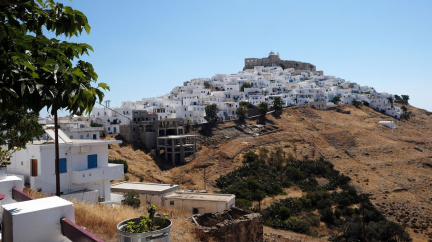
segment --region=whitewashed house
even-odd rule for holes
[[[123,178],[124,172],[122,164],[108,164],[108,144],[120,144],[122,141],[114,140],[71,140],[59,129],[59,150],[60,158],[59,162],[60,172],[60,189],[63,194],[69,194],[78,193],[85,194],[84,200],[95,202],[103,200],[106,201],[111,201],[110,184],[111,180]],[[47,140],[35,141],[26,145],[26,148],[15,152],[8,167],[8,172],[24,176],[25,183],[28,183],[33,190],[51,194],[55,193],[55,154],[54,139]],[[46,129],[51,138],[55,137],[53,129]]]

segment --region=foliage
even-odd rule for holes
[[[236,207],[238,207],[245,210],[250,210],[250,209],[252,205],[252,201],[245,199],[240,198],[236,198],[235,203]]]
[[[210,83],[206,81],[204,82],[204,86],[206,89],[210,89],[211,87]]]
[[[283,101],[281,97],[275,97],[273,103],[273,107],[275,111],[276,114],[280,115],[282,113],[283,107]]]
[[[242,105],[240,102],[240,106],[237,109],[237,113],[239,120],[244,121],[247,116],[248,110],[247,105]]]
[[[362,104],[362,102],[357,100],[353,100],[352,102],[352,106],[353,104],[356,108],[360,108],[360,107]]]
[[[390,97],[387,98],[387,99],[389,102],[392,108],[394,105],[394,98],[390,96]]]
[[[245,82],[241,85],[240,90],[242,92],[244,92],[244,89],[247,88],[252,88],[253,86],[251,83]]]
[[[394,102],[397,103],[406,104],[406,105],[410,103],[408,103],[409,99],[409,95],[404,95],[398,96],[400,95],[394,95]]]
[[[139,198],[139,194],[135,191],[131,191],[124,195],[124,199],[120,202],[124,205],[130,206],[134,208],[139,208],[141,203],[140,199]]]
[[[190,120],[188,118],[184,123],[185,132],[186,134],[190,132],[191,124]]]
[[[310,232],[310,225],[307,221],[299,219],[296,217],[291,217],[285,221],[286,228],[289,230],[300,233],[309,234]]]
[[[402,106],[401,108],[404,113],[402,115],[401,113],[400,119],[406,119],[406,120],[410,119],[410,118],[412,114],[412,112],[408,111],[408,110],[406,106]]]
[[[264,147],[260,147],[258,150],[259,159],[264,162],[266,162],[268,159],[268,155],[269,151],[268,149]]]
[[[219,107],[218,109],[217,104],[210,104],[212,105],[207,105],[205,108],[206,115],[205,119],[209,122],[216,122],[218,118],[217,114],[219,111]]]
[[[51,109],[51,114],[55,114],[58,109],[64,108],[74,114],[80,114],[85,111],[89,113],[97,100],[102,101],[104,95],[102,90],[107,90],[108,86],[104,83],[100,83],[96,88],[90,85],[98,79],[91,63],[79,60],[81,56],[93,50],[90,45],[83,43],[74,43],[47,38],[42,31],[46,30],[52,32],[57,36],[62,35],[66,37],[79,36],[84,29],[89,34],[90,28],[86,16],[81,12],[59,3],[55,3],[53,0],[39,1],[14,1],[0,4],[0,14],[3,20],[0,26],[0,53],[5,53],[0,56],[0,78],[1,82],[0,95],[0,114],[5,110],[18,110],[20,107],[38,112],[43,108]]]
[[[13,150],[3,149],[4,148],[0,146],[0,167],[4,167],[11,164],[10,160],[12,156],[13,153],[19,149],[16,146]]]
[[[13,153],[19,149],[25,148],[27,142],[32,141],[34,137],[38,138],[45,134],[41,124],[38,123],[38,118],[37,114],[33,112],[28,112],[25,108],[20,108],[14,111],[12,110],[4,110],[0,116],[0,153],[1,151],[0,160],[0,166],[10,165],[10,159]]]
[[[350,178],[335,170],[332,163],[321,158],[317,160],[306,160],[302,161],[291,159],[290,161],[282,155],[283,150],[277,147],[270,152],[262,146],[256,155],[253,151],[247,152],[243,158],[244,165],[225,175],[220,176],[216,181],[216,185],[220,188],[222,193],[233,193],[241,206],[245,208],[250,207],[252,201],[261,201],[264,196],[274,196],[280,194],[283,188],[288,188],[294,185],[301,188],[304,195],[300,198],[288,198],[280,200],[272,204],[261,212],[263,216],[264,224],[276,228],[290,230],[301,233],[312,234],[311,226],[319,227],[321,222],[325,222],[330,228],[343,232],[333,238],[337,241],[344,239],[348,241],[362,240],[364,233],[367,240],[410,241],[409,235],[404,231],[402,227],[387,221],[383,215],[374,207],[366,195],[358,194],[354,187],[349,184]],[[324,185],[318,185],[317,178],[327,179],[328,183]],[[280,159],[282,163],[271,162],[275,159]],[[268,163],[262,161],[269,158]],[[315,216],[318,211],[320,216]]]
[[[29,112],[22,108],[15,110],[7,110],[0,115],[0,145],[7,145],[8,150],[10,150],[14,147],[24,148],[28,141],[32,141],[34,137],[41,137],[44,133],[42,126],[38,122],[38,118],[37,114],[33,112]]]
[[[263,102],[259,104],[258,109],[258,110],[260,114],[260,116],[265,117],[265,116],[267,113],[269,109],[268,108],[268,104],[265,102]]]
[[[125,175],[128,171],[128,165],[126,161],[121,159],[112,159],[108,160],[108,163],[119,164],[123,164],[124,168],[124,173]]]
[[[334,104],[338,104],[341,100],[340,96],[336,96],[330,101],[333,102]]]
[[[282,164],[284,161],[284,153],[281,147],[274,147],[273,151],[270,153],[270,157],[269,161],[270,165],[277,167],[278,169],[282,168]]]
[[[335,215],[334,217],[333,211],[331,207],[327,207],[320,211],[321,215],[321,221],[322,221],[328,224],[333,224],[335,220]]]
[[[101,124],[91,121],[90,126],[91,127],[103,127],[103,124]]]
[[[259,158],[257,154],[256,153],[252,151],[248,151],[248,152],[244,154],[243,159],[243,163],[250,163],[257,162]]]
[[[81,12],[63,4],[54,2],[54,0],[39,0],[35,1],[15,0],[14,1],[0,2],[0,117],[9,112],[13,112],[20,109],[37,113],[45,107],[54,115],[56,124],[58,110],[64,109],[72,114],[90,113],[96,102],[101,102],[104,96],[103,90],[110,90],[106,83],[100,83],[95,87],[97,75],[90,63],[80,60],[81,56],[94,50],[90,45],[83,43],[74,43],[46,37],[44,31],[52,32],[57,36],[61,35],[68,38],[80,35],[84,29],[89,35],[90,29],[86,16]],[[55,162],[56,172],[56,195],[60,196],[59,171],[58,162]],[[59,156],[58,140],[56,139],[55,151],[57,160]],[[7,123],[13,122],[7,119]]]
[[[167,214],[162,217],[162,222],[158,223],[154,220],[154,216],[156,211],[156,206],[152,204],[151,204],[148,209],[149,216],[144,215],[140,217],[140,221],[137,225],[134,221],[127,222],[129,223],[122,229],[126,232],[135,233],[145,233],[158,230],[160,227],[164,225],[167,218]]]

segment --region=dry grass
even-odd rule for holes
[[[138,209],[126,206],[115,205],[111,206],[100,204],[90,204],[79,201],[72,200],[75,210],[75,223],[105,241],[110,242],[118,241],[117,224],[125,220],[147,214],[146,207],[142,206]],[[186,218],[192,217],[192,214],[184,211],[180,211],[163,207],[157,208],[157,213],[162,214],[168,214],[172,222],[172,226],[170,232],[170,237],[171,241],[197,241],[194,224]],[[31,190],[25,187],[24,191],[35,199],[39,198],[48,197],[49,195]]]
[[[136,209],[126,206],[108,206],[100,204],[88,204],[83,202],[73,201],[75,208],[76,223],[105,241],[118,241],[117,224],[125,220],[147,214],[146,208],[142,207]],[[181,211],[167,209],[163,207],[157,209],[159,213],[165,213],[169,215],[172,222],[170,237],[172,241],[196,241],[194,225],[186,219],[192,214]]]
[[[378,209],[385,214],[387,218],[405,225],[415,241],[426,241],[432,238],[432,204],[424,202],[431,199],[429,186],[432,182],[431,168],[427,165],[432,164],[432,114],[414,107],[406,106],[414,113],[409,121],[395,121],[397,128],[393,130],[377,125],[380,120],[395,120],[367,107],[356,108],[350,105],[345,105],[340,108],[351,113],[345,114],[334,111],[319,111],[306,106],[287,107],[279,120],[267,114],[267,122],[278,127],[278,132],[254,137],[237,137],[227,134],[230,138],[220,143],[202,147],[194,161],[162,172],[148,154],[142,153],[141,157],[133,157],[134,150],[125,146],[118,148],[125,149],[117,153],[115,148],[110,150],[110,155],[126,155],[129,166],[137,166],[130,178],[142,176],[144,182],[156,182],[180,184],[182,189],[203,189],[203,169],[195,168],[205,163],[214,162],[214,165],[206,169],[207,190],[217,190],[215,181],[221,174],[225,174],[240,166],[243,152],[263,146],[269,148],[278,146],[296,159],[317,158],[322,155],[334,164],[335,168],[352,179],[352,183],[360,192],[372,194],[372,202],[378,205]],[[228,129],[233,126],[233,122],[227,122],[214,131],[214,135],[226,134]],[[425,228],[416,232],[415,227]],[[246,121],[251,124],[256,121]],[[418,220],[408,220],[414,217]]]

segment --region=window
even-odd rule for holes
[[[67,167],[66,158],[60,158],[59,161],[59,173],[66,173],[67,171]]]
[[[193,208],[193,214],[198,214],[199,212],[198,208]]]
[[[83,135],[80,135],[80,139],[83,139],[84,138]]]
[[[94,155],[88,155],[88,169],[95,168],[97,168],[97,154],[92,154]]]
[[[172,205],[174,205],[174,201],[170,201],[170,205],[174,206]]]

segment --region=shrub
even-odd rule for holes
[[[366,236],[369,240],[374,241],[412,241],[408,233],[404,230],[402,226],[393,222],[385,221],[380,221],[378,222],[370,222],[367,227],[366,230]]]
[[[139,198],[139,194],[137,192],[133,191],[131,191],[124,195],[124,200],[123,200],[120,202],[124,205],[130,206],[134,208],[139,208],[141,203],[140,199]]]
[[[258,161],[258,156],[255,152],[251,151],[250,151],[246,153],[245,154],[243,157],[243,163],[250,163]]]
[[[252,201],[245,199],[240,198],[236,198],[235,202],[236,206],[237,207],[238,207],[245,210],[250,210],[250,209],[252,206]]]
[[[320,221],[319,217],[313,214],[309,214],[306,218],[306,220],[310,225],[315,227],[319,227],[320,223]]]
[[[328,224],[334,224],[335,218],[331,207],[326,207],[326,208],[320,211],[321,215],[321,221],[322,221]]]
[[[285,221],[286,227],[290,230],[291,230],[295,232],[307,234],[310,233],[310,224],[306,221],[299,219],[296,217],[291,217]]]
[[[305,177],[302,172],[298,169],[294,167],[287,167],[285,171],[285,175],[287,176],[289,180],[296,182],[300,181],[305,179]]]

